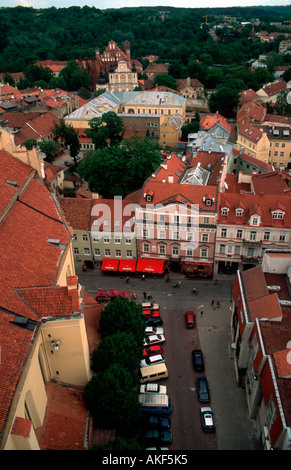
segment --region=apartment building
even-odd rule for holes
[[[73,230],[73,237],[72,244],[75,268],[80,270],[84,265],[90,269],[101,269],[104,260],[136,260],[136,242],[134,228],[135,203],[127,203],[119,198],[110,200],[106,199],[59,198],[60,205],[68,222]]]
[[[290,247],[291,237],[291,215],[290,196],[265,194],[246,193],[242,191],[238,193],[233,193],[227,192],[220,195],[218,215],[215,260],[215,270],[219,273],[235,273],[238,269],[243,271],[251,267],[261,264],[265,250],[274,248],[279,249]]]
[[[289,333],[290,329],[290,310],[291,306],[290,289],[290,277],[286,273],[278,274],[268,273],[264,273],[261,265],[243,272],[238,271],[233,287],[233,308],[231,326],[231,345],[234,356],[234,368],[238,384],[244,388],[247,402],[249,417],[254,420],[265,450],[290,450],[291,444],[291,428],[290,399],[291,386],[290,377],[290,362],[289,358],[291,349]],[[289,256],[289,262],[291,261],[290,254],[283,252],[274,253],[274,259]]]
[[[186,99],[170,92],[142,92],[126,91],[112,92],[108,91],[81,107],[77,110],[65,117],[65,122],[72,125],[75,129],[84,129],[89,128],[89,121],[94,118],[99,117],[105,112],[112,111],[122,118],[124,124],[125,130],[144,131],[148,131],[150,136],[154,138],[160,147],[169,147],[176,148],[181,135],[181,129],[185,119],[186,107]]]
[[[2,278],[1,283],[0,336],[1,352],[0,375],[1,379],[0,396],[0,449],[5,450],[38,450],[44,448],[52,448],[48,441],[44,426],[47,417],[51,416],[48,404],[49,387],[53,382],[57,389],[63,389],[62,383],[78,394],[90,378],[90,356],[84,314],[85,300],[75,272],[71,240],[72,232],[63,217],[54,196],[49,192],[43,181],[42,165],[33,149],[32,153],[19,151],[18,158],[1,149],[0,167],[1,207],[0,213],[1,255]],[[81,443],[73,448],[82,450],[86,447],[87,425],[87,413],[78,424],[77,440]],[[50,426],[50,431],[61,440],[61,427],[63,423],[59,422]],[[54,405],[55,411],[61,405],[55,398]],[[34,168],[23,161],[33,161]],[[1,134],[1,143],[5,142]]]

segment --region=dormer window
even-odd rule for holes
[[[254,217],[253,215],[250,219],[250,225],[260,225],[260,217],[256,215]]]
[[[239,208],[240,209],[236,209],[236,216],[238,217],[242,217],[243,213],[243,209]]]
[[[222,208],[221,211],[221,215],[223,216],[227,216],[228,214],[228,210],[230,209],[226,208]]]
[[[213,199],[205,199],[205,205],[207,206],[211,206],[213,201],[211,200]]]
[[[278,212],[273,212],[272,215],[273,219],[281,219],[281,221],[284,217],[284,213],[282,212],[280,212],[276,211]]]

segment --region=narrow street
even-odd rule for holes
[[[233,354],[230,348],[229,331],[231,312],[231,288],[234,276],[218,276],[218,286],[214,285],[213,280],[201,281],[186,280],[179,274],[174,275],[169,284],[163,279],[152,279],[130,278],[128,285],[124,277],[103,275],[99,270],[78,273],[79,281],[94,297],[99,287],[106,289],[118,288],[122,291],[135,291],[138,297],[137,301],[142,302],[142,291],[151,291],[154,301],[159,303],[166,340],[164,347],[167,367],[169,371],[169,377],[165,382],[168,387],[168,393],[173,402],[173,411],[171,416],[173,440],[170,450],[261,450],[261,444],[257,435],[254,422],[248,418],[245,392],[236,385],[233,367]],[[201,348],[204,354],[205,372],[209,384],[211,401],[216,427],[216,434],[206,434],[202,431],[200,419],[200,403],[197,396],[196,385],[196,378],[199,374],[193,370],[191,352],[195,348]],[[184,314],[185,310],[194,310],[196,314],[196,327],[192,331],[185,328]],[[173,289],[173,285],[175,280],[181,280],[182,289]],[[198,295],[192,295],[191,290],[194,285],[198,290]],[[200,305],[204,305],[202,317],[200,313]],[[222,304],[218,309],[216,305],[217,300]],[[215,304],[210,303],[215,298]]]

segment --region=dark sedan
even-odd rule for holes
[[[170,418],[167,416],[163,416],[152,415],[148,416],[144,416],[144,425],[146,428],[155,429],[161,430],[170,428],[171,424]]]
[[[143,434],[142,439],[145,444],[153,444],[157,445],[162,444],[170,444],[172,441],[172,435],[170,431],[166,430],[160,431],[162,430],[158,430],[154,429],[156,430],[145,430]]]
[[[208,403],[210,400],[210,396],[209,392],[208,383],[206,377],[198,377],[196,380],[196,387],[199,401],[203,403]]]
[[[201,350],[196,350],[196,349],[192,351],[192,355],[193,365],[194,371],[201,372],[205,371],[204,370],[204,365],[203,354]]]

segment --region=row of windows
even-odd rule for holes
[[[230,245],[226,245],[220,244],[219,247],[219,254],[224,254],[241,256],[242,248],[240,245],[234,245],[236,246]],[[256,252],[257,253],[256,249],[252,247],[248,247],[246,252],[246,256],[251,257],[255,256]],[[267,248],[262,246],[261,251],[261,256],[263,256],[264,252]]]
[[[172,256],[174,257],[178,257],[180,253],[180,249],[179,246],[173,246],[171,252]],[[200,250],[200,257],[203,258],[208,258],[208,251],[209,251],[207,247],[202,247]],[[166,246],[164,245],[159,245],[158,248],[158,254],[161,255],[165,255],[166,253]],[[193,257],[194,250],[190,247],[189,246],[186,250],[186,257]],[[150,245],[145,243],[143,245],[143,253],[148,254],[150,254]]]
[[[188,241],[190,242],[195,240],[195,234],[191,232],[187,232],[185,237],[182,236],[183,234],[177,231],[173,231],[171,235],[172,235],[170,239],[175,240],[183,240]],[[166,231],[160,230],[159,230],[157,235],[157,239],[165,240],[166,238]],[[208,242],[209,240],[209,234],[207,233],[202,233],[201,240],[203,242]],[[146,229],[144,229],[142,233],[143,233],[143,238],[149,238],[150,236],[150,231]],[[169,236],[171,234],[168,234],[168,238]]]
[[[117,257],[117,258],[122,256],[121,250],[117,249],[114,250],[106,249],[104,251],[104,256],[107,257],[111,257],[111,256],[114,252],[115,257]],[[74,249],[74,253],[75,255],[79,255],[82,254],[86,256],[90,256],[91,254],[90,250],[89,248],[85,248],[83,249],[83,253],[80,252],[80,249],[75,247]],[[95,248],[94,251],[94,256],[101,256],[101,251],[99,248]],[[126,250],[126,257],[128,258],[132,258],[133,254],[132,250]]]
[[[255,241],[255,240],[259,240],[259,236],[258,238],[259,233],[255,231],[250,231],[248,240]],[[271,232],[267,231],[263,233],[263,240],[266,241],[270,240],[270,238]],[[286,239],[286,232],[280,232],[279,237],[279,241],[285,241]],[[239,229],[236,233],[236,238],[241,239],[243,238],[243,230]],[[227,238],[227,229],[222,227],[221,232],[221,237],[225,238],[226,236]]]
[[[137,224],[142,219],[144,223],[147,221],[151,221],[151,222],[155,220],[159,223],[165,223],[166,221],[166,214],[157,214],[147,211],[139,214],[137,211],[137,215],[138,219],[136,220]],[[171,219],[171,222],[176,224],[178,225],[184,223],[186,223],[186,217],[187,219],[187,223],[190,224],[194,224],[198,219],[198,213],[196,217],[192,216],[182,216],[171,214],[167,214],[169,219]],[[203,224],[205,225],[210,224],[210,218],[208,217],[203,217]]]

